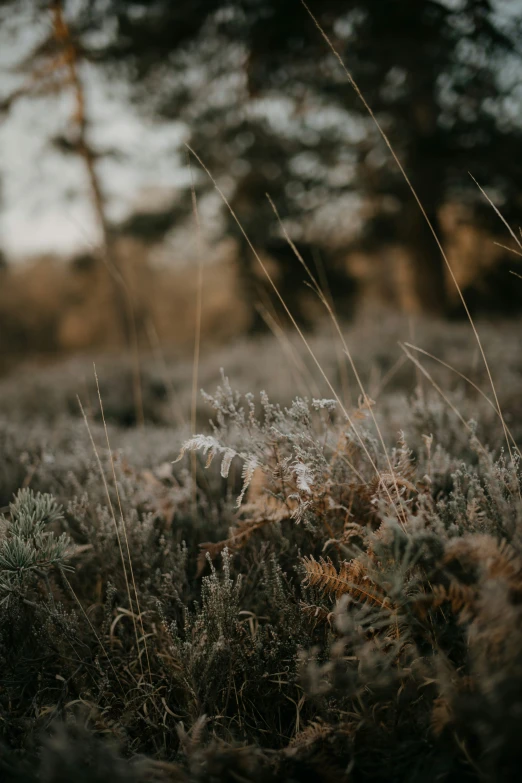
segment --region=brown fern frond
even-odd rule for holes
[[[306,574],[305,581],[307,585],[317,587],[338,599],[343,595],[349,594],[353,599],[362,603],[369,603],[381,606],[385,603],[385,598],[381,589],[373,583],[367,572],[365,566],[358,560],[344,561],[340,564],[338,572],[332,561],[321,557],[318,562],[311,556],[302,559]]]

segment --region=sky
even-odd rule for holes
[[[52,148],[49,140],[68,129],[74,109],[74,96],[69,88],[59,93],[40,97],[24,97],[16,101],[7,114],[0,115],[0,248],[12,260],[43,253],[69,254],[97,243],[97,228],[89,198],[88,182],[83,162],[76,155],[65,156]],[[186,135],[185,128],[179,123],[149,122],[132,105],[125,82],[108,84],[94,67],[83,63],[80,72],[86,95],[87,115],[91,125],[89,135],[96,150],[117,150],[117,156],[108,156],[98,160],[98,170],[112,219],[122,218],[136,207],[161,200],[187,185],[187,172],[180,164],[180,150]],[[27,77],[16,72],[16,66],[47,33],[45,16],[40,25],[21,14],[15,18],[0,11],[0,101],[25,82]]]
[[[73,110],[73,95],[65,93],[53,96],[20,99],[0,125],[0,169],[2,177],[2,208],[0,212],[0,241],[8,257],[16,258],[38,253],[52,252],[67,254],[96,242],[96,225],[88,196],[88,183],[83,162],[74,154],[66,158],[50,146],[49,139],[66,130]],[[121,218],[138,204],[142,206],[149,200],[159,199],[186,184],[186,176],[179,164],[177,152],[182,144],[185,134],[183,125],[174,123],[149,123],[138,115],[125,94],[123,85],[117,90],[108,87],[93,68],[84,68],[88,113],[91,124],[90,136],[96,149],[118,149],[119,156],[102,158],[98,163],[99,174],[108,200],[111,218]]]

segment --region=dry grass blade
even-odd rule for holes
[[[496,206],[488,195],[475,178],[470,172],[469,174],[471,178],[481,193],[487,201],[507,229],[511,236],[514,240],[521,251],[522,249],[522,244],[518,237],[500,211]],[[513,250],[512,252],[517,252]]]
[[[498,242],[494,242],[493,244],[498,247],[512,253],[517,256],[522,257],[522,252],[520,252],[513,248]],[[517,273],[512,273],[515,274]]]
[[[109,489],[97,447],[96,446],[87,417],[80,399],[77,397],[78,402],[87,430],[96,460],[101,479],[103,483],[108,505],[114,525],[120,556],[121,558],[127,593],[130,605],[132,605],[130,590],[120,534]]]
[[[152,318],[148,318],[146,324],[146,329],[148,338],[157,363],[162,373],[164,386],[169,396],[169,401],[172,414],[172,419],[178,426],[183,427],[187,424],[182,408],[177,401],[177,395],[170,375],[157,331]]]
[[[191,179],[191,194],[193,215],[196,227],[198,242],[198,266],[195,325],[191,405],[191,435],[196,436],[196,421],[199,367],[201,340],[202,303],[203,281],[203,268],[202,264],[203,250],[202,232],[192,168],[190,162],[190,156],[187,151],[187,157]],[[197,491],[196,475],[197,471],[197,453],[193,451],[191,457],[191,464],[193,487],[193,513],[196,517]]]
[[[123,571],[127,594],[130,605],[132,605],[129,582],[127,572],[119,530],[107,482],[97,447],[96,446],[87,417],[79,397],[77,399],[93,450],[99,471],[103,484],[108,505],[114,525]],[[136,643],[138,638],[137,629],[135,626],[135,631]]]
[[[102,419],[107,445],[111,466],[115,490],[119,509],[120,517],[128,558],[130,574],[138,612],[148,668],[149,679],[152,686],[152,677],[145,632],[143,622],[139,601],[137,587],[132,564],[132,558],[128,538],[127,530],[118,484],[115,467],[114,459],[110,445],[110,441],[104,412],[98,377],[95,366],[93,364],[97,391]],[[136,638],[138,654],[139,652],[139,641],[137,631],[136,621],[133,613],[133,621]],[[132,610],[132,601],[130,597],[130,590],[128,580],[127,584],[130,607]],[[139,655],[140,665],[141,667],[141,658]]]

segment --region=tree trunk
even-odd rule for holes
[[[110,276],[115,311],[122,338],[127,346],[131,346],[135,327],[132,306],[115,250],[106,213],[105,201],[96,167],[96,156],[88,140],[88,122],[85,101],[85,92],[78,68],[79,58],[77,44],[73,39],[64,16],[61,0],[56,0],[51,5],[53,16],[54,35],[63,52],[63,63],[67,70],[69,83],[74,92],[75,100],[74,120],[76,127],[76,136],[75,141],[77,153],[83,160],[88,178],[92,204],[101,235],[102,244],[98,255],[105,265]]]

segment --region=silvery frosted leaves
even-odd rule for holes
[[[20,490],[10,506],[8,515],[0,517],[0,591],[10,593],[17,587],[21,587],[30,573],[43,577],[51,568],[68,569],[67,560],[70,550],[70,540],[66,534],[57,535],[49,528],[63,519],[62,509],[51,495],[34,492],[27,488]]]

